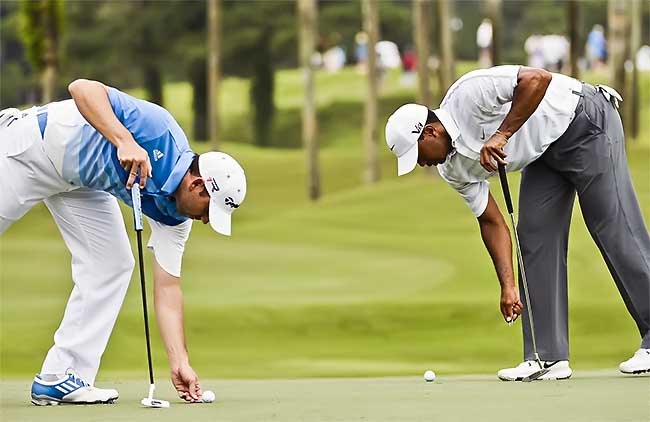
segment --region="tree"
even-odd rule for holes
[[[452,85],[454,77],[454,61],[452,43],[452,37],[450,25],[450,0],[437,0],[438,30],[439,49],[440,61],[439,71],[440,85],[440,91],[444,92]]]
[[[570,44],[570,58],[571,76],[575,78],[579,78],[578,58],[583,47],[580,30],[581,26],[580,9],[580,5],[578,0],[569,0],[567,3],[568,10],[567,19]]]
[[[417,102],[431,107],[432,99],[432,95],[430,87],[428,60],[430,55],[429,36],[429,0],[413,0],[413,38],[415,42],[417,62],[418,86]]]
[[[55,99],[58,79],[59,57],[59,42],[63,29],[63,4],[61,0],[44,0],[34,1],[24,0],[21,4],[21,15],[22,19],[21,32],[22,39],[29,59],[33,67],[41,74],[42,102],[50,102]]]
[[[501,48],[502,44],[501,35],[503,26],[502,9],[501,0],[487,0],[486,6],[488,10],[487,14],[492,24],[492,58],[491,56],[492,65],[495,66],[502,64],[503,60]]]
[[[627,19],[627,0],[609,0],[608,5],[608,25],[609,29],[608,40],[608,59],[610,70],[610,81],[614,88],[619,92],[625,92],[625,71],[624,66],[625,60],[628,56],[627,29],[628,24]],[[622,111],[623,122],[627,122],[624,108]]]
[[[378,125],[378,81],[377,55],[375,51],[375,47],[379,39],[379,29],[378,0],[363,0],[362,4],[363,12],[363,27],[368,36],[367,49],[368,49],[367,70],[368,93],[366,97],[364,142],[366,155],[366,161],[364,179],[366,183],[373,183],[378,181],[380,176],[379,172],[378,149],[377,145],[378,137],[377,129]]]
[[[308,194],[311,201],[320,198],[320,175],[318,157],[317,123],[315,99],[313,58],[318,31],[317,7],[316,0],[298,0],[299,40],[299,56],[303,74],[304,86],[304,99],[302,113],[302,132],[303,144],[307,153]]]
[[[628,103],[629,110],[628,115],[630,120],[628,126],[631,137],[637,138],[639,130],[639,116],[640,112],[639,95],[639,79],[638,70],[636,64],[636,56],[638,51],[641,46],[641,31],[642,9],[640,0],[631,0],[630,7],[630,37],[629,60],[632,66],[632,74],[629,88]]]
[[[217,149],[219,137],[219,93],[220,71],[220,47],[221,43],[220,0],[208,0],[208,52],[207,56],[208,70],[208,88],[207,92],[208,102],[208,116],[209,140],[213,149]],[[195,92],[195,96],[200,94]]]

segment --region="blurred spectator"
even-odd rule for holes
[[[402,59],[402,63],[403,73],[400,79],[401,85],[406,86],[414,86],[416,79],[417,57],[414,50],[411,46],[407,46],[403,55]]]
[[[378,67],[381,69],[396,69],[401,67],[402,63],[398,47],[393,41],[380,41],[376,44],[375,49],[378,56]]]
[[[570,43],[566,37],[559,35],[546,35],[542,37],[542,52],[544,59],[544,68],[550,71],[557,72],[562,72],[564,66],[568,61],[570,47]]]
[[[366,33],[360,30],[355,36],[355,57],[357,65],[357,69],[359,73],[365,73],[366,69],[366,65],[368,57],[368,47],[367,49],[368,38]]]
[[[322,60],[323,62],[323,66],[328,72],[335,73],[341,70],[344,66],[346,62],[346,55],[344,50],[339,46],[334,46],[326,51],[323,55]]]
[[[636,66],[639,71],[650,71],[650,46],[644,44],[638,51],[636,55]]]
[[[478,27],[476,35],[476,42],[479,49],[479,66],[483,68],[487,68],[492,66],[491,52],[493,32],[491,21],[489,19],[485,18]]]
[[[604,28],[600,25],[596,24],[587,37],[586,46],[586,57],[590,68],[598,68],[602,67],[606,64],[607,56],[607,43],[604,32]]]
[[[559,35],[541,35],[535,34],[528,37],[525,42],[524,48],[528,56],[528,66],[539,68],[543,68],[550,71],[560,72],[568,61],[570,43],[566,37]]]
[[[533,34],[526,39],[524,46],[524,48],[528,56],[527,64],[531,67],[541,68],[545,68],[545,63],[543,51],[543,37],[537,34]]]

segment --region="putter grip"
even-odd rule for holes
[[[143,231],[143,221],[141,203],[140,188],[138,184],[134,184],[132,187],[131,192],[133,206],[134,220],[134,224],[135,230],[139,231]]]
[[[513,207],[507,178],[505,166],[501,164],[498,165],[498,170],[502,188],[503,193],[506,203],[507,209],[509,214],[513,214]]]

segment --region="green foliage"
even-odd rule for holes
[[[27,56],[34,68],[40,71],[46,66],[44,54],[48,37],[57,46],[59,36],[63,29],[64,20],[63,5],[63,0],[22,0],[20,4],[21,23],[20,28],[20,33],[26,49]]]

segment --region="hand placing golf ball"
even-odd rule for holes
[[[215,399],[215,393],[209,390],[207,390],[203,392],[201,400],[205,403],[212,403]]]
[[[436,376],[434,372],[430,370],[426,370],[424,374],[424,378],[426,382],[432,382],[435,380]]]

